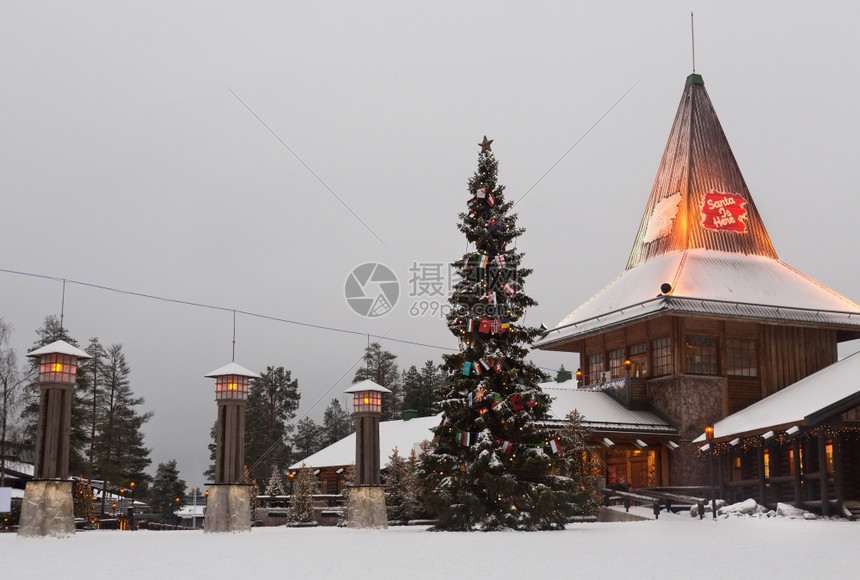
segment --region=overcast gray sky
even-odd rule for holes
[[[691,64],[689,11],[696,12],[696,62],[780,258],[849,298],[860,301],[857,261],[858,83],[860,4],[851,2],[788,3],[782,2],[460,2],[6,2],[0,20],[0,233],[0,267],[225,308],[205,309],[66,284],[65,324],[83,346],[95,335],[105,344],[122,343],[132,369],[132,386],[155,414],[145,430],[155,464],[175,457],[188,484],[203,485],[209,429],[215,417],[214,384],[202,375],[231,361],[233,309],[356,332],[345,334],[238,314],[236,362],[254,370],[283,364],[299,381],[304,413],[319,421],[327,403],[348,387],[369,333],[448,348],[457,346],[440,317],[410,315],[409,265],[451,262],[466,249],[456,225],[484,133],[491,139],[509,199],[526,196],[517,207],[527,265],[535,269],[525,288],[540,304],[528,313],[527,323],[553,325],[623,271]],[[0,316],[14,325],[13,343],[23,358],[45,316],[60,311],[62,282],[0,272]],[[373,320],[357,316],[344,300],[344,282],[354,266],[371,261],[386,263],[401,280],[401,298],[391,314]],[[385,341],[402,367],[439,359],[442,349]],[[536,353],[533,359],[544,367],[577,366],[571,355]],[[630,89],[627,95],[536,187],[532,186]]]

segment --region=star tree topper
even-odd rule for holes
[[[478,144],[481,148],[482,152],[486,152],[491,151],[491,145],[493,141],[494,140],[488,140],[486,136],[484,136],[482,142]]]

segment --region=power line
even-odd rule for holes
[[[242,310],[234,308],[207,304],[199,302],[166,297],[135,291],[121,289],[99,284],[29,272],[0,268],[0,272],[16,275],[60,282],[65,286],[67,283],[114,293],[175,304],[232,313],[234,317],[236,313],[251,317],[325,331],[345,334],[365,336],[371,338],[426,348],[454,352],[456,348],[436,345],[400,338],[390,337],[385,334],[376,334],[313,323],[303,322],[271,315]],[[558,369],[548,367],[537,367],[545,370],[554,372]]]
[[[170,303],[225,312],[236,313],[251,317],[325,331],[371,337],[375,339],[440,350],[455,351],[455,348],[429,344],[411,340],[392,337],[319,324],[300,321],[228,307],[214,305],[193,301],[166,297],[135,291],[120,289],[104,285],[35,273],[0,268],[0,272],[67,283],[120,294]]]

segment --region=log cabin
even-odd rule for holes
[[[628,408],[646,409],[670,420],[677,430],[679,449],[658,458],[657,472],[668,474],[663,485],[690,486],[709,485],[709,462],[702,459],[701,443],[693,443],[707,428],[836,363],[838,343],[860,338],[860,306],[784,263],[778,256],[732,152],[700,75],[689,75],[626,267],[616,278],[550,330],[536,343],[536,348],[579,354],[578,386],[587,389],[617,389],[622,381]],[[858,470],[857,438],[843,433],[841,461],[845,470]],[[827,415],[832,424],[855,433],[860,424],[843,407]],[[829,452],[832,437],[816,438],[806,456],[817,462]],[[848,493],[846,477],[836,477],[845,495],[860,495],[860,485]],[[747,463],[741,461],[738,476],[748,480]],[[773,464],[772,468],[787,476],[792,468]],[[765,425],[750,436],[785,426]],[[636,449],[630,446],[623,450],[628,464]],[[815,473],[831,473],[832,463],[823,471],[816,466]],[[739,434],[724,432],[731,441]],[[793,495],[800,502],[801,491]]]

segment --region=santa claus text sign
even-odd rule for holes
[[[720,192],[713,190],[706,194],[702,205],[703,225],[706,229],[729,231],[740,233],[746,232],[746,225],[742,219],[746,217],[746,200],[738,194]]]

